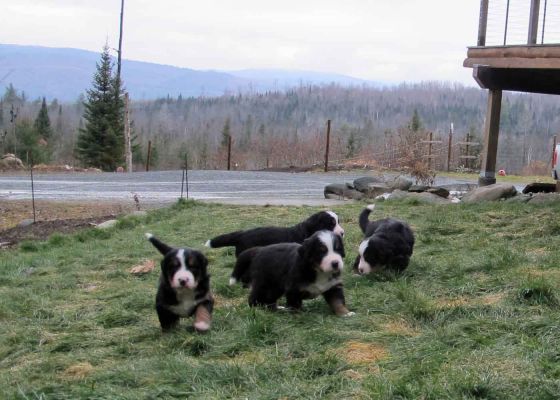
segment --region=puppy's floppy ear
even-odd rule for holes
[[[298,254],[301,258],[305,258],[309,248],[311,239],[307,237],[298,249]]]
[[[194,264],[200,268],[205,270],[208,264],[208,260],[207,259],[201,252],[197,251],[192,251],[190,255],[189,256],[189,264]],[[193,260],[191,262],[191,256]]]
[[[334,249],[338,249],[340,253],[342,258],[346,257],[345,256],[345,252],[344,245],[342,238],[338,235],[334,235],[336,244]]]
[[[146,237],[162,255],[166,255],[168,253],[173,249],[169,246],[165,244],[155,237],[150,233],[146,233],[145,235]]]

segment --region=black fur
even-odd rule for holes
[[[301,309],[303,300],[322,295],[333,311],[340,315],[347,314],[341,276],[343,266],[342,261],[345,255],[343,243],[341,237],[329,231],[321,231],[315,233],[301,244],[293,243],[283,243],[249,249],[241,253],[238,258],[232,275],[233,279],[251,287],[251,291],[248,302],[250,306],[262,306],[272,309],[277,309],[277,300],[285,294],[287,307],[294,310]],[[329,251],[320,237],[332,241],[332,247],[333,251]],[[328,266],[326,271],[319,268],[323,260],[324,267]],[[346,312],[338,313],[340,305]]]
[[[321,230],[340,231],[343,236],[344,232],[332,215],[325,211],[321,211],[312,215],[304,221],[292,227],[274,227],[272,226],[255,228],[243,231],[238,231],[220,235],[208,241],[207,245],[212,248],[216,248],[234,246],[236,258],[244,251],[250,248],[258,246],[265,246],[278,243],[303,243],[303,241],[314,233]]]
[[[364,272],[359,270],[360,261],[364,261],[372,268],[369,272],[374,271],[381,267],[384,267],[398,271],[402,271],[407,268],[412,255],[415,239],[412,231],[407,223],[393,218],[387,218],[374,221],[369,221],[369,216],[373,208],[368,207],[362,211],[359,217],[359,224],[362,231],[367,242],[367,248],[363,241],[361,245],[365,247],[362,255],[359,254],[353,266],[354,270],[359,273]]]
[[[177,249],[171,247],[165,244],[153,236],[148,234],[148,239],[160,252],[164,257],[161,263],[161,271],[158,290],[156,296],[156,309],[162,330],[166,331],[176,327],[181,317],[189,317],[193,315],[198,307],[205,307],[211,316],[213,310],[214,300],[210,291],[210,276],[207,272],[207,266],[208,262],[205,256],[198,251],[189,248]],[[180,256],[181,252],[184,264],[194,277],[197,284],[195,288],[180,287],[176,288],[172,286],[172,282],[175,275],[181,268]],[[172,308],[179,305],[182,297],[181,296],[192,297],[193,301],[185,304],[191,303],[191,307],[187,307],[180,313],[175,312]]]

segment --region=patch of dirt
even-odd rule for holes
[[[338,352],[348,363],[353,365],[360,364],[371,364],[388,357],[388,352],[384,346],[378,344],[353,341],[348,341]]]
[[[80,229],[87,228],[115,217],[135,210],[134,204],[101,202],[66,202],[36,201],[36,222],[26,226],[17,226],[22,220],[34,218],[31,201],[27,200],[18,201],[6,200],[0,200],[0,243],[10,243],[6,246],[12,246],[23,240],[44,240],[54,233],[60,233],[65,234],[74,232]]]
[[[382,326],[384,330],[392,334],[403,336],[415,337],[420,335],[420,332],[414,327],[405,321],[401,320],[397,320],[395,321],[391,321],[384,324]]]
[[[78,363],[73,365],[69,367],[62,373],[65,378],[74,379],[82,379],[89,375],[94,369],[90,363],[86,362],[81,362],[83,363]]]

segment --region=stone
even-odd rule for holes
[[[451,200],[446,199],[434,194],[426,192],[411,192],[399,190],[394,190],[388,198],[388,200],[411,199],[416,199],[421,202],[433,204],[452,204]]]
[[[392,181],[393,182],[388,182],[387,185],[393,189],[397,189],[405,191],[409,189],[412,185],[412,181],[402,176],[399,176]]]
[[[115,226],[117,222],[117,220],[113,219],[112,220],[108,220],[104,222],[97,225],[96,224],[96,228],[101,229],[107,229],[111,228]]]
[[[560,193],[537,193],[532,196],[531,197],[529,201],[530,204],[546,204],[556,202],[560,202]]]
[[[410,192],[424,192],[431,188],[430,187],[425,185],[411,185],[408,190]]]
[[[375,184],[384,183],[385,181],[383,177],[381,176],[365,176],[367,177],[362,177],[358,178],[353,181],[353,188],[359,191],[364,192],[367,190],[369,184]]]
[[[516,195],[509,198],[505,200],[505,202],[510,203],[525,203],[529,202],[532,198],[533,197],[529,194],[525,194],[517,193]]]
[[[525,187],[522,191],[523,194],[532,193],[552,193],[556,191],[556,184],[554,183],[546,183],[534,182],[536,183],[531,183],[526,186]]]
[[[325,198],[330,199],[340,199],[347,198],[356,200],[360,200],[364,197],[363,193],[353,189],[349,189],[345,184],[328,184],[324,189],[324,194]]]
[[[0,158],[0,170],[10,171],[15,170],[24,170],[25,168],[21,160],[14,155],[15,154],[7,153]]]
[[[513,185],[509,184],[503,184],[499,183],[480,187],[469,192],[464,195],[462,199],[463,203],[477,203],[487,201],[495,201],[512,197],[516,195],[517,191]]]
[[[448,198],[450,194],[450,193],[447,189],[440,187],[433,187],[426,190],[426,192],[434,194],[443,198]]]
[[[364,192],[367,198],[376,198],[376,197],[385,193],[389,193],[393,191],[393,189],[384,184],[374,183],[370,184],[369,184],[367,188]]]

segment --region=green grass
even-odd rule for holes
[[[403,273],[358,277],[349,272],[361,238],[357,222],[363,203],[334,207],[347,233],[345,240],[347,252],[344,280],[347,302],[356,315],[347,319],[332,316],[322,298],[305,302],[302,313],[271,312],[247,307],[247,290],[226,284],[235,258],[231,249],[205,249],[202,244],[215,234],[264,224],[289,225],[320,209],[316,207],[244,207],[185,202],[171,208],[153,211],[143,218],[126,218],[109,231],[86,230],[70,236],[56,235],[44,242],[23,242],[18,249],[0,252],[0,398],[41,399],[249,398],[254,399],[302,398],[363,399],[554,399],[560,392],[560,252],[559,206],[495,203],[479,205],[434,206],[405,202],[386,202],[376,206],[375,217],[393,216],[407,220],[415,230],[417,241],[410,267]],[[171,244],[202,249],[209,258],[213,291],[217,299],[212,330],[203,336],[193,332],[190,320],[182,319],[180,328],[169,334],[161,334],[153,305],[158,277],[158,269],[144,276],[132,276],[127,270],[146,259],[161,259],[142,234],[149,231]]]

